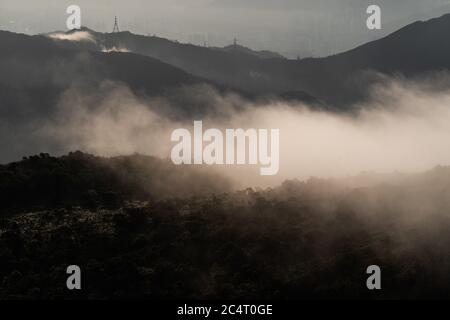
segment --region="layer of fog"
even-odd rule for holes
[[[450,91],[430,89],[429,82],[417,83],[392,79],[373,89],[373,100],[363,105],[355,114],[338,114],[315,110],[306,105],[277,102],[257,104],[240,99],[243,111],[235,111],[236,96],[221,95],[209,87],[192,88],[191,92],[211,97],[211,109],[220,110],[220,116],[212,115],[185,120],[176,120],[160,111],[169,103],[165,98],[140,99],[123,86],[109,83],[96,95],[87,95],[75,89],[69,90],[61,97],[58,115],[39,130],[39,135],[62,142],[67,150],[80,150],[106,156],[140,153],[169,159],[173,144],[170,140],[171,132],[178,127],[193,131],[193,120],[203,120],[204,131],[208,128],[249,128],[280,129],[280,172],[275,176],[264,177],[259,175],[259,166],[215,166],[218,170],[238,181],[239,187],[276,185],[290,178],[306,179],[311,176],[322,177],[344,177],[369,171],[381,173],[402,172],[417,172],[427,170],[439,165],[450,165],[450,150],[448,146],[450,139]]]
[[[61,32],[53,33],[48,34],[47,36],[53,39],[59,40],[74,41],[83,41],[96,43],[95,39],[92,34],[86,31],[75,31],[77,32],[69,33],[65,33]]]
[[[124,53],[129,52],[131,51],[124,47],[118,47],[114,46],[110,48],[102,47],[101,51],[106,53],[115,52],[122,52]]]

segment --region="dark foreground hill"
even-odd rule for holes
[[[159,200],[172,197],[181,198],[231,191],[231,182],[209,170],[176,167],[168,160],[163,160],[153,157],[138,155],[109,158],[102,158],[79,152],[75,152],[59,158],[44,154],[24,158],[22,161],[0,166],[0,215],[39,209],[72,206],[76,205],[88,208],[111,207],[119,206],[126,201],[147,200]]]
[[[406,175],[372,188],[347,189],[334,180],[312,179],[306,182],[288,181],[279,187],[260,191],[249,190],[188,198],[171,198],[139,202],[119,201],[112,208],[102,204],[92,207],[83,202],[51,209],[44,208],[25,214],[1,218],[0,226],[0,298],[20,299],[73,298],[99,299],[108,298],[245,298],[274,298],[287,299],[310,298],[450,298],[450,209],[450,168],[437,168],[424,174]],[[82,291],[69,291],[65,289],[67,265],[78,264],[82,270]],[[382,269],[382,291],[369,291],[366,287],[366,268],[374,263]],[[81,166],[77,157],[71,156],[70,164],[65,170],[72,172]],[[62,170],[45,171],[47,180],[60,175]],[[28,167],[30,159],[14,166]],[[198,180],[190,180],[193,187]],[[86,191],[93,187],[86,183]],[[166,183],[168,189],[176,186]],[[50,194],[57,191],[47,188]]]

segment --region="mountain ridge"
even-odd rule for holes
[[[121,46],[139,54],[150,56],[175,66],[191,74],[255,94],[271,94],[280,95],[286,92],[301,91],[339,109],[345,110],[369,97],[371,88],[376,82],[377,78],[366,73],[383,73],[387,75],[402,74],[408,77],[415,77],[431,71],[450,70],[450,43],[448,34],[450,29],[450,14],[445,14],[439,17],[424,21],[418,21],[401,28],[383,38],[366,43],[341,53],[325,57],[296,60],[271,58],[264,60],[246,53],[226,52],[210,48],[184,44],[162,38],[136,35],[129,32],[113,33],[95,33],[98,43],[107,47]]]

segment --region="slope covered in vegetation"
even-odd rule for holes
[[[36,187],[25,192],[19,202],[24,206],[33,204],[29,210],[0,220],[0,298],[286,298],[384,298],[449,297],[450,287],[450,209],[450,169],[438,168],[423,174],[409,175],[375,187],[354,189],[343,187],[337,181],[312,179],[306,182],[288,181],[276,188],[259,191],[251,189],[234,192],[217,192],[209,184],[210,195],[189,197],[173,191],[182,186],[169,183],[168,173],[152,173],[156,181],[151,188],[133,190],[131,163],[151,160],[140,156],[103,159],[77,153],[57,159],[46,156],[32,158],[0,168],[2,177],[16,171],[15,178],[28,179],[26,184],[7,182],[2,178],[2,203],[13,203],[3,195],[8,191],[14,196],[13,186],[22,193],[24,185]],[[60,199],[62,206],[40,193],[40,198],[30,196],[43,186],[36,182],[42,180],[51,185],[56,181],[64,181],[59,187],[66,187],[65,193],[73,196],[69,199]],[[79,265],[82,270],[83,291],[66,290],[66,267],[73,264]],[[366,287],[366,268],[374,263],[382,268],[382,291],[369,291]],[[82,191],[94,190],[97,195],[113,190],[121,195],[113,204],[107,199],[100,203],[83,202]],[[121,184],[109,170],[113,167],[129,179],[127,184]],[[52,202],[50,207],[34,208],[39,199]],[[172,197],[160,196],[166,187]],[[49,195],[59,188],[48,188]]]

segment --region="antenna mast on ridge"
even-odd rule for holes
[[[116,15],[115,17],[115,21],[113,31],[113,33],[117,33],[120,32],[118,24],[118,20]]]

